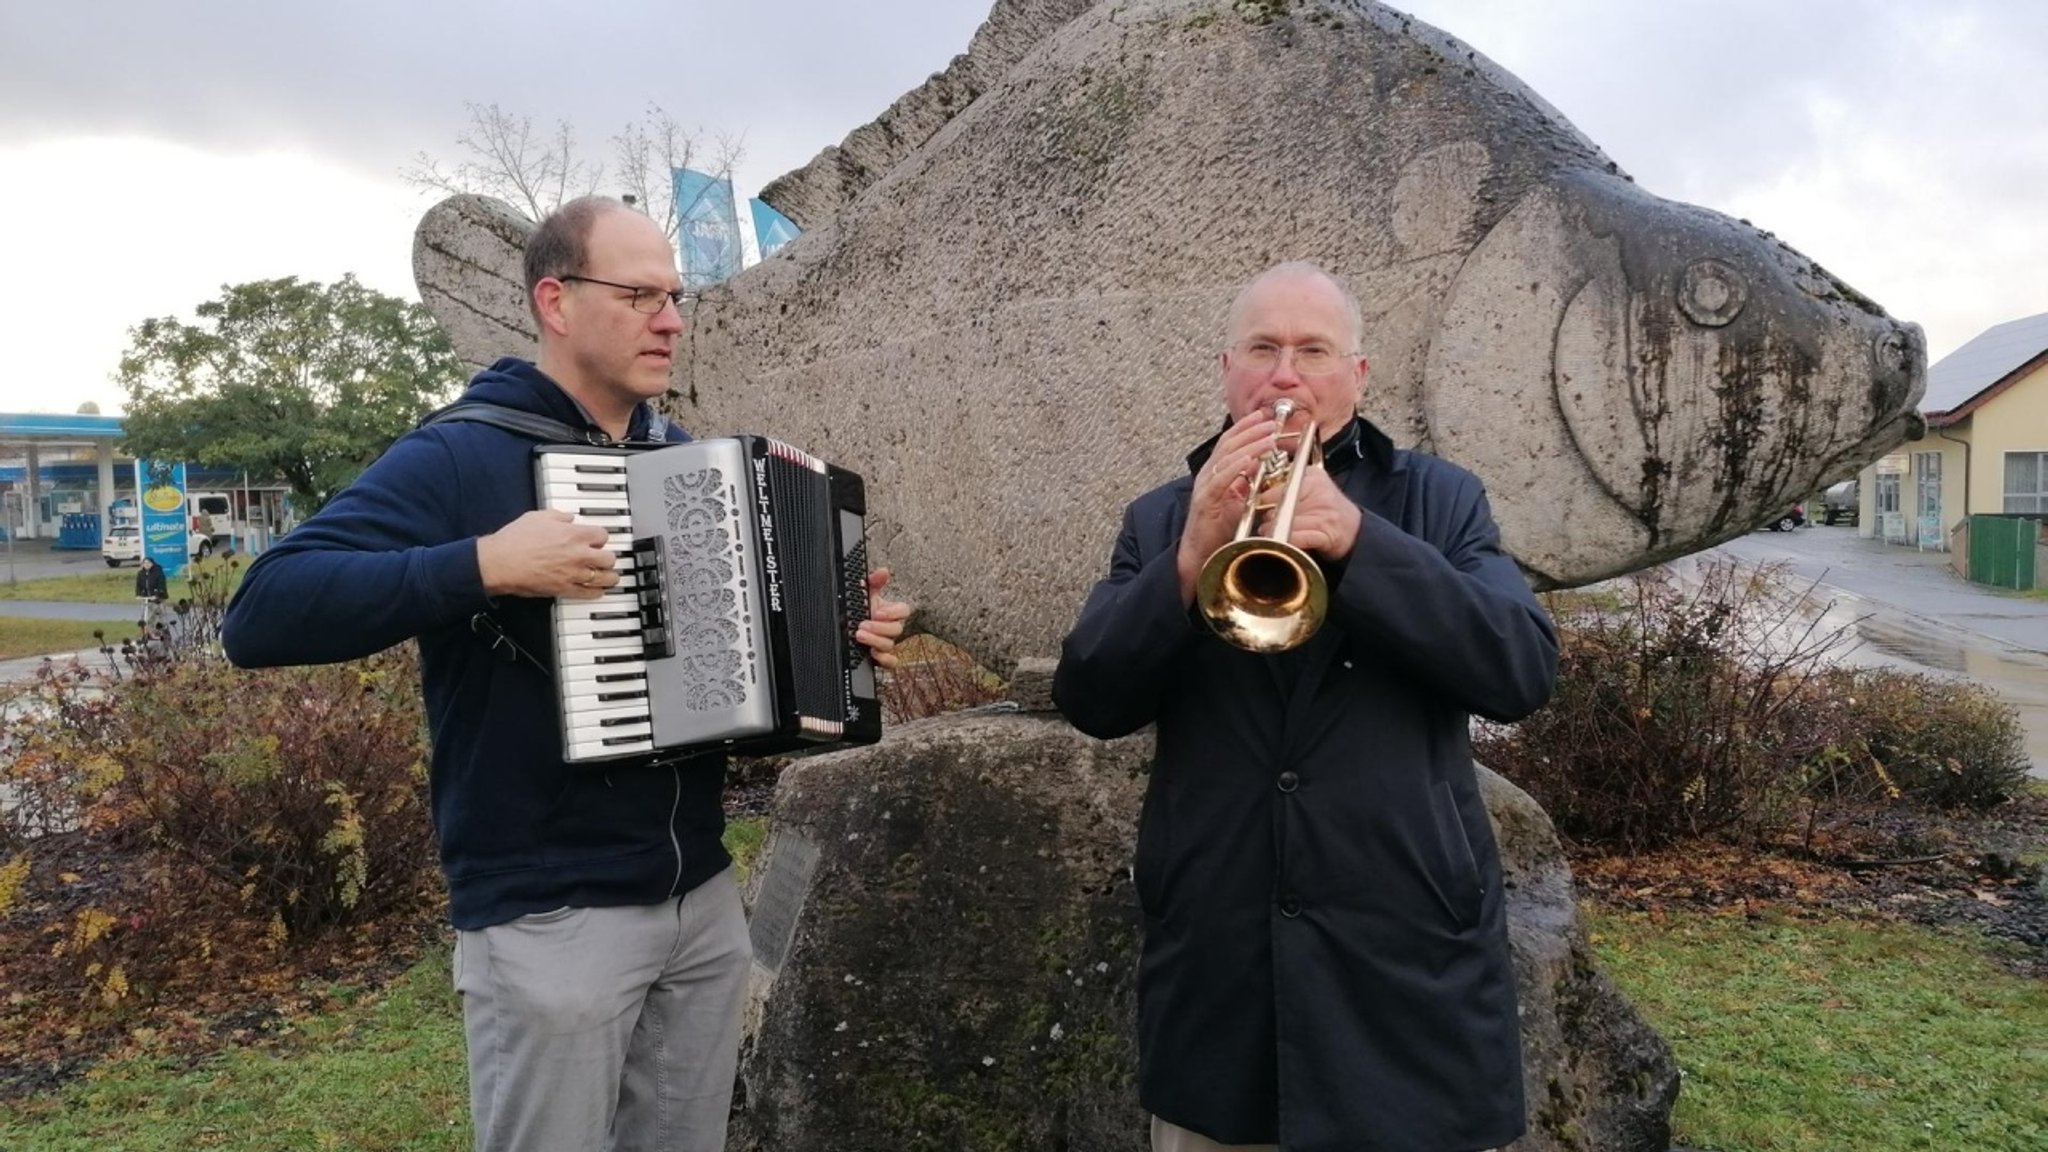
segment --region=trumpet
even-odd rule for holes
[[[1273,405],[1274,419],[1284,428],[1275,440],[1298,437],[1300,444],[1292,456],[1276,447],[1261,458],[1247,497],[1246,508],[1233,540],[1212,553],[1197,576],[1196,604],[1211,629],[1223,640],[1249,652],[1280,653],[1306,643],[1319,629],[1327,613],[1328,585],[1315,560],[1288,539],[1302,480],[1308,468],[1320,465],[1321,451],[1316,424],[1311,416],[1302,432],[1288,433],[1283,430],[1298,405],[1284,398]],[[1260,502],[1267,491],[1285,484],[1270,538],[1250,535],[1259,513],[1277,506]]]

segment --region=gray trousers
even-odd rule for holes
[[[462,999],[469,1061],[472,1116],[478,1152],[722,1152],[733,1091],[751,949],[736,880],[729,869],[680,898],[650,906],[567,908],[457,935],[454,984]]]

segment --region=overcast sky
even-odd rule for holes
[[[594,145],[657,102],[688,125],[744,137],[739,195],[807,161],[962,52],[987,10],[983,0],[612,1],[594,6],[538,0],[352,0],[310,5],[254,0],[0,0],[0,214],[14,226],[0,288],[0,411],[72,411],[88,399],[116,412],[124,396],[109,380],[132,325],[150,316],[185,315],[225,284],[289,274],[326,282],[351,271],[373,288],[415,299],[409,253],[413,226],[433,200],[400,178],[420,151],[453,158],[468,101],[573,124]],[[2028,0],[1418,0],[1399,6],[1471,43],[1532,85],[1650,191],[1747,218],[1774,232],[1900,316],[1924,324],[1935,359],[1995,323],[2048,310],[2048,108],[2039,75],[2048,40],[2048,5]]]

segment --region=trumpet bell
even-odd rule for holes
[[[1286,541],[1263,537],[1244,537],[1217,549],[1206,561],[1197,579],[1196,602],[1206,622],[1222,639],[1249,652],[1268,653],[1286,651],[1307,642],[1319,629],[1327,613],[1328,585],[1319,567],[1307,553]]]

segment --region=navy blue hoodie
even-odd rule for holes
[[[406,434],[331,503],[255,560],[226,614],[224,640],[229,659],[243,667],[325,663],[360,658],[418,636],[432,742],[431,805],[456,928],[475,929],[558,908],[652,903],[687,891],[729,866],[722,843],[723,754],[666,765],[630,761],[572,767],[561,762],[558,711],[552,677],[525,659],[506,661],[470,628],[473,615],[487,611],[542,665],[549,662],[548,599],[486,598],[477,563],[476,540],[536,508],[530,440],[485,424],[450,421]],[[581,429],[595,427],[572,399],[530,363],[508,357],[476,376],[462,397],[540,414]],[[628,438],[686,440],[687,435],[643,406],[635,413]]]

